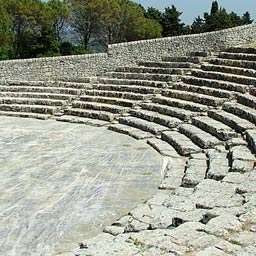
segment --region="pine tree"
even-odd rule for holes
[[[242,21],[242,25],[250,24],[254,21],[251,19],[250,13],[248,11],[244,13],[241,19]]]
[[[170,7],[165,8],[165,12],[163,13],[162,18],[161,24],[163,28],[163,36],[172,36],[181,35],[182,33],[182,28],[184,27],[184,23],[181,23],[181,21],[180,17],[182,14],[182,12],[179,12],[173,4],[170,9]]]
[[[195,19],[191,26],[191,32],[194,33],[201,33],[205,32],[205,23],[203,19],[199,16],[196,18]]]

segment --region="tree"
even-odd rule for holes
[[[15,57],[21,58],[30,57],[30,50],[34,49],[37,40],[36,38],[41,32],[42,28],[48,26],[49,22],[49,17],[48,19],[47,13],[45,9],[45,5],[39,0],[18,0],[20,1],[12,0],[5,0],[6,8],[11,20],[12,24],[12,31],[15,37],[14,43]]]
[[[59,41],[61,40],[61,33],[64,26],[67,20],[70,16],[70,10],[67,4],[66,5],[63,1],[57,0],[51,0],[46,3],[48,15],[50,16],[50,19],[53,27],[55,31],[56,36],[56,40]]]
[[[161,36],[161,25],[157,22],[151,19],[146,19],[144,16],[144,10],[140,5],[128,0],[71,0],[71,11],[72,15],[71,20],[71,25],[78,34],[85,48],[88,48],[89,42],[98,45],[100,44],[105,50],[108,44],[128,41],[132,41],[141,39],[157,37]]]
[[[11,31],[11,25],[12,25],[10,17],[7,12],[5,6],[3,2],[1,2],[0,5],[0,18],[1,16],[0,23],[0,47],[3,47],[12,42],[13,38],[13,34]]]
[[[174,36],[182,34],[182,28],[184,27],[184,23],[181,23],[181,21],[180,17],[182,14],[182,12],[179,12],[173,4],[170,9],[170,7],[165,8],[165,11],[162,16],[162,20],[161,24],[163,28],[163,36]]]
[[[217,1],[213,1],[212,4],[210,14],[211,15],[217,14],[219,11],[219,6]]]
[[[205,23],[203,19],[199,16],[197,17],[196,17],[191,26],[191,32],[194,33],[201,33],[205,32]]]
[[[142,30],[143,28],[143,35],[142,33],[141,39],[145,39],[160,38],[162,34],[162,26],[156,20],[150,19],[145,19],[144,24]]]
[[[232,23],[230,17],[230,16],[225,9],[221,7],[219,8],[217,0],[212,3],[210,14],[206,13],[204,13],[205,25],[205,31],[213,31],[227,28],[232,27]]]
[[[80,42],[84,47],[86,50],[88,47],[89,41],[101,22],[101,18],[104,12],[104,8],[103,7],[105,3],[105,1],[99,0],[69,0],[69,4],[71,8],[71,25],[76,33]]]
[[[159,23],[161,23],[162,19],[162,15],[161,11],[160,11],[157,9],[153,7],[149,7],[144,13],[145,18],[152,19],[158,22]]]
[[[251,19],[250,13],[248,11],[244,13],[241,19],[242,26],[243,25],[250,24],[254,21]]]
[[[229,15],[232,28],[233,27],[242,25],[242,21],[240,16],[233,12],[232,11]]]
[[[11,30],[11,20],[6,10],[6,7],[2,1],[0,4],[0,18],[1,16],[0,23],[0,60],[8,59],[13,57],[14,52],[13,51],[13,45],[14,35]]]

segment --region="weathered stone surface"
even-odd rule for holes
[[[204,250],[201,251],[193,254],[193,256],[226,256],[230,255],[217,248],[213,246],[211,247],[209,247]]]
[[[241,184],[247,181],[247,180],[249,176],[249,174],[247,173],[239,173],[231,172],[227,174],[223,180],[223,182],[224,182],[232,184]]]
[[[182,178],[183,178],[186,165],[186,158],[181,158],[183,157],[177,158],[170,158],[172,157],[168,158],[168,162],[166,167],[164,171],[163,179],[160,185],[159,186],[160,189],[167,189],[172,190],[178,187],[182,184]]]
[[[256,130],[248,130],[246,133],[246,138],[250,147],[251,147],[251,149],[255,154],[256,152]]]
[[[127,243],[126,240],[130,237],[127,235],[123,235],[116,237],[109,234],[101,234],[91,239],[87,242],[88,249],[77,249],[73,251],[72,250],[73,254],[83,256],[91,255],[94,256],[100,255],[104,256],[109,255],[119,256],[134,255],[139,252],[140,252],[140,249],[133,243]],[[66,256],[66,254],[65,253],[64,256]],[[70,253],[67,254],[68,256]]]
[[[210,209],[217,207],[221,207],[226,208],[237,206],[241,206],[243,202],[243,197],[240,195],[236,194],[236,186],[235,186],[231,184],[223,183],[216,181],[208,179],[205,179],[207,180],[203,180],[200,184],[198,184],[192,197],[193,198],[195,198],[196,202],[197,208]]]
[[[209,165],[207,173],[207,177],[211,179],[220,180],[222,180],[228,173],[230,168],[229,165],[227,156],[227,152],[221,152],[217,150],[213,149],[208,151],[209,163]]]
[[[238,103],[225,103],[223,106],[223,108],[224,110],[240,117],[246,119],[254,124],[256,124],[256,110]]]
[[[229,237],[229,241],[235,243],[244,247],[246,246],[255,245],[256,238],[256,234],[255,232],[245,231],[241,231],[243,232],[236,233],[233,235]]]
[[[254,125],[250,122],[237,116],[222,110],[212,110],[208,112],[208,114],[209,116],[229,126],[234,129],[238,132],[244,132],[245,130],[254,128]]]
[[[180,156],[177,152],[170,144],[159,139],[151,139],[147,140],[147,143],[159,152],[161,155],[166,156],[177,158],[180,158]]]
[[[175,148],[178,153],[184,156],[186,156],[192,153],[199,152],[202,150],[189,139],[189,138],[182,134],[178,132],[174,131],[169,131],[167,132],[163,132],[162,134],[162,138],[165,142],[166,141]]]
[[[156,123],[144,120],[139,118],[133,117],[123,117],[119,118],[119,120],[120,123],[128,126],[134,127],[143,131],[152,133],[153,134],[158,135],[162,133],[160,132],[168,131],[169,129],[168,127],[160,125]]]
[[[216,120],[206,116],[202,117],[196,117],[192,118],[192,123],[196,126],[215,136],[221,140],[227,140],[234,137],[237,137],[237,134],[228,126]]]
[[[104,225],[109,225],[132,209],[139,203],[143,202],[155,194],[160,180],[159,171],[162,167],[162,158],[144,142],[135,141],[127,136],[120,136],[104,128],[98,128],[58,122],[52,120],[46,121],[30,120],[6,117],[1,117],[0,127],[1,133],[0,144],[5,146],[0,148],[1,182],[0,231],[1,235],[0,250],[0,255],[50,255],[67,251],[75,247],[86,238],[101,232]],[[112,251],[112,246],[105,244],[101,251],[108,250]],[[112,233],[120,233],[122,228],[112,227]],[[127,245],[128,250],[126,255],[137,250],[132,249]],[[114,243],[114,247],[119,248],[119,245]],[[128,223],[120,219],[120,223]]]
[[[220,141],[215,137],[208,133],[192,125],[188,124],[183,124],[178,127],[178,129],[179,131],[184,134],[188,137],[196,144],[200,147],[203,148],[210,148],[215,146],[216,145],[221,144],[221,141]]]
[[[221,215],[217,217],[210,220],[206,225],[205,229],[204,230],[208,233],[217,236],[222,236],[226,237],[230,234],[229,233],[241,231],[242,229],[242,225],[238,218],[234,216],[229,214],[224,214],[226,215]]]
[[[244,248],[241,249],[237,254],[237,256],[252,256],[256,255],[256,247],[255,245],[253,246],[248,246]]]
[[[193,156],[197,154],[194,154],[191,159],[188,160],[187,166],[185,172],[185,174],[182,180],[182,185],[185,187],[194,187],[202,181],[206,176],[207,166],[206,157],[204,154],[204,159],[197,159],[197,158]]]
[[[237,172],[249,172],[253,170],[255,162],[255,158],[254,156],[248,148],[244,146],[236,146],[230,149],[230,150],[232,161],[232,163],[231,170]]]
[[[162,95],[166,97],[174,98],[178,99],[185,100],[201,104],[209,106],[213,106],[216,107],[221,105],[228,99],[223,98],[215,97],[211,95],[206,95],[192,92],[188,91],[184,91],[172,89],[171,90],[167,90],[163,91]]]
[[[256,186],[251,185],[254,184],[255,184],[256,180],[256,169],[254,169],[249,175],[247,179],[237,187],[237,192],[242,194],[245,193],[256,193]]]
[[[120,124],[113,124],[108,127],[108,129],[116,132],[126,134],[134,138],[139,140],[144,139],[146,139],[154,137],[151,133],[146,132],[136,128]]]

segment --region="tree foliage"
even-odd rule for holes
[[[180,17],[182,14],[182,12],[179,12],[173,4],[171,7],[169,7],[165,8],[165,12],[162,14],[162,18],[161,22],[163,29],[163,36],[174,36],[182,34],[182,30],[184,26],[184,23],[181,23],[181,21]]]
[[[173,5],[166,7],[163,12],[155,8],[151,7],[147,9],[131,0],[17,0],[0,0],[0,60],[12,58],[26,58],[46,56],[54,56],[72,54],[81,54],[89,52],[92,45],[98,49],[106,50],[108,44],[169,36],[174,36],[193,33],[199,33],[248,24],[253,23],[249,11],[240,16],[234,12],[228,13],[224,8],[220,7],[217,1],[212,2],[209,13],[205,13],[201,16],[196,17],[192,25],[185,25],[181,20],[182,13]]]

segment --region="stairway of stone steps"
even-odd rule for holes
[[[160,61],[155,62],[151,61],[140,62],[135,66],[121,67],[116,70],[96,79],[82,80],[78,82],[36,81],[26,82],[12,81],[0,86],[0,114],[4,115],[30,117],[45,119],[53,117],[60,121],[81,123],[99,126],[107,126],[110,130],[129,135],[140,140],[147,140],[152,147],[165,156],[183,159],[179,174],[179,185],[192,188],[205,178],[222,180],[229,171],[246,171],[252,168],[253,156],[237,160],[231,146],[244,147],[240,149],[245,153],[245,148],[250,148],[250,152],[255,152],[256,137],[255,132],[256,113],[255,88],[256,77],[255,68],[252,63],[256,54],[252,49],[234,48],[213,56],[202,52],[191,53],[187,56],[177,57],[165,57]],[[160,187],[172,188],[169,170]],[[222,161],[224,167],[219,169],[214,167]]]
[[[63,109],[71,105],[71,102],[78,98],[86,88],[90,87],[90,83],[79,83],[55,81],[2,81],[0,84],[0,115],[34,118],[41,119],[45,119],[52,118],[55,116],[59,116],[63,114]]]
[[[194,187],[206,178],[221,180],[230,172],[247,172],[253,168],[256,139],[255,127],[256,119],[255,101],[256,89],[255,85],[256,79],[255,68],[252,63],[256,54],[252,49],[234,48],[213,56],[202,52],[191,53],[187,56],[177,57],[165,57],[160,61],[155,62],[151,61],[140,62],[135,66],[121,67],[96,79],[64,82],[11,82],[0,86],[0,114],[46,119],[54,116],[59,121],[89,124],[99,126],[107,126],[111,130],[128,135],[140,140],[146,140],[152,147],[165,156],[180,159],[182,163],[176,173],[172,177],[177,177],[175,184],[186,187]],[[171,168],[164,177],[160,187],[164,189],[172,188]],[[248,155],[247,159],[240,159],[236,153],[235,146]],[[221,169],[215,168],[216,164],[220,165]]]
[[[160,119],[163,120],[168,118],[168,114],[161,117],[161,113],[158,113],[158,119],[154,118],[154,111],[146,110],[141,110],[143,104],[150,103],[155,100],[157,95],[160,96],[165,88],[169,87],[167,82],[179,80],[182,75],[189,74],[192,68],[197,67],[199,63],[204,57],[191,56],[171,58],[167,57],[157,62],[139,62],[138,65],[117,68],[114,72],[108,72],[103,76],[98,78],[96,83],[92,84],[92,88],[85,91],[83,95],[77,100],[73,102],[72,108],[65,110],[64,116],[59,118],[60,121],[63,120],[67,121],[69,117],[75,123],[74,115],[80,118],[99,119],[103,121],[114,122],[119,120],[119,123],[123,125],[117,125],[114,129],[124,133],[126,132],[127,128],[124,128],[124,124],[132,127],[133,135],[136,130],[141,128],[145,133],[138,132],[140,138],[143,134],[148,137],[146,124],[154,134],[158,134],[160,130],[165,130],[167,127],[161,127]],[[177,99],[176,106],[178,107],[182,104],[190,104]],[[172,128],[174,126],[170,124],[171,119],[169,117],[169,121],[164,121],[165,124],[169,123]],[[150,119],[152,119],[160,121],[156,123]],[[147,119],[150,123],[145,122]],[[138,112],[146,114],[142,115]],[[170,105],[175,105],[174,103]]]
[[[191,53],[187,56],[179,57],[165,57],[160,61],[139,62],[137,66],[122,67],[92,81],[79,79],[79,82],[13,82],[1,83],[0,88],[0,114],[45,119],[53,117],[60,121],[89,124],[96,126],[107,126],[110,130],[128,135],[139,140],[143,140],[163,156],[164,164],[159,190],[164,192],[157,195],[144,204],[140,205],[119,221],[106,228],[104,231],[115,236],[129,232],[134,239],[141,239],[140,234],[146,238],[157,232],[179,232],[179,227],[192,231],[194,226],[205,231],[204,235],[215,233],[220,240],[219,229],[211,230],[211,219],[216,220],[220,215],[222,228],[223,221],[228,220],[227,233],[230,229],[230,220],[236,220],[246,213],[247,193],[256,192],[254,184],[255,183],[256,125],[256,49],[238,47],[228,49],[214,56],[208,56],[204,52]],[[244,218],[252,220],[250,213]],[[153,240],[162,236],[157,233]],[[231,230],[232,236],[238,230]]]
[[[110,129],[130,135],[138,139],[148,139],[150,145],[162,154],[169,156],[169,152],[177,152],[179,156],[186,159],[179,178],[179,185],[186,187],[194,187],[206,178],[221,180],[230,172],[251,172],[255,163],[254,153],[255,137],[255,93],[255,71],[245,65],[239,67],[238,63],[234,66],[224,62],[213,64],[216,59],[222,59],[225,53],[221,53],[216,57],[211,57],[208,61],[203,63],[181,77],[181,81],[169,81],[167,86],[163,88],[161,94],[159,93],[152,98],[150,102],[140,104],[139,108],[129,111],[130,116],[119,118],[119,124],[110,125]],[[171,175],[167,174],[159,188],[173,188]],[[245,159],[241,159],[238,154],[233,154],[235,148],[251,155]],[[151,133],[159,139],[149,138]],[[176,61],[177,59],[172,57],[167,60]],[[151,143],[152,139],[159,142]],[[130,134],[128,126],[132,129]],[[155,65],[149,62],[149,65]],[[174,173],[172,177],[176,177]]]

